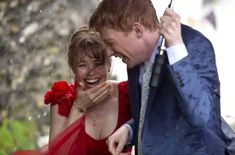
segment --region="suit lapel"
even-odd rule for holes
[[[146,116],[148,113],[149,109],[151,109],[152,105],[154,102],[157,95],[157,91],[158,92],[160,87],[163,80],[166,75],[167,71],[167,65],[169,64],[168,59],[166,52],[165,51],[165,55],[164,64],[162,65],[162,69],[159,80],[159,84],[157,88],[151,87],[150,88],[148,99],[147,107]],[[156,55],[156,59],[157,57],[159,55]]]
[[[140,67],[138,66],[135,67],[127,70],[128,72],[128,87],[129,85],[128,91],[130,100],[131,108],[134,119],[139,120],[140,103],[140,92],[139,77],[139,73]]]

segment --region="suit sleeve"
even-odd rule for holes
[[[131,119],[126,123],[128,126],[130,134],[129,133],[128,141],[126,145],[133,145],[134,137],[134,129],[135,131],[134,123],[134,119],[133,118]]]
[[[220,112],[219,103],[219,98],[220,94],[219,89],[220,85],[219,83],[216,65],[214,51],[213,47],[209,40],[202,35],[198,35],[187,42],[186,47],[189,54],[184,58],[176,63],[170,66],[168,66],[173,80],[176,86],[179,106],[188,123],[194,126],[201,127],[207,125],[211,122],[212,119],[215,119],[216,113]]]

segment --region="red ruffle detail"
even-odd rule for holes
[[[44,96],[44,103],[47,104],[51,104],[53,105],[58,104],[58,113],[63,116],[68,117],[69,114],[74,101],[75,100],[76,90],[77,85],[75,84],[70,84],[70,85],[65,81],[56,81],[58,82],[54,82],[54,83],[49,91],[46,92]]]

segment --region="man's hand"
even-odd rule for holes
[[[114,132],[108,139],[107,142],[110,153],[112,153],[114,155],[120,155],[122,151],[123,150],[125,145],[127,142],[129,134],[129,128],[127,126],[123,125],[120,128]]]
[[[181,34],[181,19],[179,15],[171,9],[170,8],[166,8],[166,9],[163,16],[160,19],[161,23],[160,24],[160,33],[164,36],[166,40],[167,46],[168,47],[183,43],[183,40]]]

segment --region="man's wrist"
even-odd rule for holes
[[[127,127],[129,131],[127,144],[125,145],[130,145],[132,141],[133,137],[133,131],[130,125],[128,124],[123,124],[123,126]]]
[[[185,46],[185,44],[180,44],[173,46],[169,47],[166,49],[169,62],[170,65],[172,65],[179,61],[188,55],[188,52]]]

